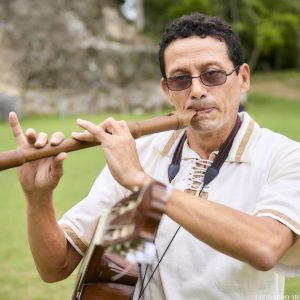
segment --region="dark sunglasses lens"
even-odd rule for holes
[[[175,76],[167,79],[167,85],[170,90],[177,91],[183,90],[187,88],[191,85],[191,77],[189,76]]]
[[[226,80],[226,72],[221,70],[213,70],[215,71],[210,71],[202,73],[201,76],[202,83],[208,86],[214,86],[223,84]]]

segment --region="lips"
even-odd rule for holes
[[[203,107],[191,108],[198,114],[196,115],[202,114],[206,114],[211,112],[216,108],[214,107],[211,106],[207,107]]]
[[[193,110],[196,112],[195,116],[202,116],[207,115],[213,112],[218,110],[217,106],[214,103],[210,102],[211,103],[205,102],[207,103],[204,102],[200,103],[191,103],[188,107],[189,110]]]
[[[213,103],[203,102],[199,103],[190,103],[187,107],[187,109],[189,109],[197,111],[201,111],[209,109],[212,109],[216,107]]]
[[[206,108],[199,108],[194,110],[197,112],[202,112],[209,111],[215,108],[211,107],[208,107]]]

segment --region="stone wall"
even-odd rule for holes
[[[119,8],[110,1],[100,0],[54,0],[50,1],[28,0],[2,0],[0,8],[0,61],[1,65],[0,80],[0,93],[14,98],[19,98],[18,108],[23,114],[50,113],[68,114],[79,113],[98,113],[109,110],[120,111],[124,112],[159,109],[167,103],[159,87],[159,81],[160,77],[157,56],[157,46],[150,40],[138,33],[136,27],[124,19],[119,12]]]

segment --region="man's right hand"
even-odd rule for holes
[[[18,168],[18,176],[24,192],[29,199],[41,199],[45,196],[49,196],[57,185],[63,173],[63,161],[67,155],[66,153],[61,153],[54,157],[47,158],[27,163]],[[9,121],[16,143],[18,149],[35,148],[42,148],[49,143],[54,146],[59,144],[64,140],[64,136],[62,132],[55,132],[49,141],[46,133],[38,133],[32,128],[26,130],[25,135],[24,133],[18,119],[17,115],[12,111],[9,115]]]

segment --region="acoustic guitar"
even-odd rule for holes
[[[110,209],[103,212],[97,226],[92,239],[80,267],[77,277],[74,291],[72,296],[72,300],[102,300],[106,299],[123,300],[130,300],[138,277],[138,265],[131,259],[131,264],[126,260],[130,257],[137,257],[143,255],[143,248],[147,242],[154,240],[154,236],[158,226],[166,205],[165,199],[165,185],[158,182],[153,182],[145,187],[139,192],[134,193],[123,199]]]

